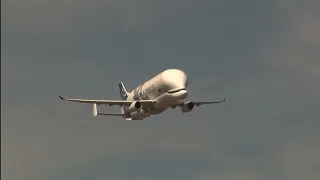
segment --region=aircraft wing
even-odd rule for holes
[[[105,113],[99,112],[95,115],[100,115],[113,116],[122,116],[125,114],[119,113]]]
[[[195,106],[198,106],[208,104],[213,104],[222,103],[226,101],[226,98],[222,99],[224,100],[216,101],[190,101],[193,102]],[[184,105],[182,104],[184,103],[180,104],[180,105]]]
[[[218,101],[193,101],[193,103],[197,106],[203,105],[206,104],[213,104],[222,103],[226,101],[226,98],[222,99],[224,100]]]
[[[101,104],[106,104],[111,106],[113,105],[117,105],[121,106],[126,105],[131,105],[134,101],[117,100],[100,100],[84,99],[77,99],[65,98],[60,96],[58,97],[62,100],[76,102],[83,103],[96,104],[100,105]],[[140,103],[145,104],[153,104],[157,102],[157,100],[139,100]]]

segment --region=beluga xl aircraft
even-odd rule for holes
[[[187,76],[182,70],[176,69],[167,69],[141,85],[134,89],[130,92],[127,91],[123,83],[119,81],[119,85],[121,100],[102,100],[82,99],[78,99],[66,98],[59,96],[61,100],[76,102],[93,104],[93,116],[101,115],[114,116],[118,116],[122,117],[127,120],[142,120],[146,118],[163,112],[169,108],[173,108],[180,107],[182,112],[184,113],[192,111],[195,107],[206,104],[213,104],[225,102],[225,98],[219,101],[186,101],[187,96],[188,94],[187,89],[188,81]],[[103,113],[97,111],[97,105],[102,105],[100,104],[105,104],[111,106],[116,105],[120,106],[121,113]]]

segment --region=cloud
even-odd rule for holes
[[[121,157],[104,157],[102,156],[89,163],[75,165],[75,167],[71,167],[71,171],[60,168],[59,173],[53,172],[53,178],[68,178],[68,176],[75,177],[74,174],[76,174],[77,179],[86,179],[83,177],[88,176],[100,179],[111,177],[117,179],[125,179],[129,178],[136,179],[145,179],[150,178],[161,179],[165,178],[172,179],[183,177],[189,179],[193,177],[195,172],[215,166],[214,160],[203,155],[187,152],[182,152],[182,151],[150,149],[139,152],[135,152],[135,156],[127,155],[121,155]],[[61,174],[61,176],[55,176],[55,174]]]
[[[106,24],[111,25],[106,28],[118,28],[124,30],[134,30],[135,27],[143,26],[155,20],[161,20],[162,17],[167,17],[175,13],[181,13],[185,7],[190,8],[193,4],[191,0],[183,1],[164,1],[154,0],[150,1],[142,0],[133,1],[127,0],[110,0],[106,1],[100,0],[91,1],[91,2],[82,0],[78,1],[68,0],[64,1],[60,0],[56,1],[44,0],[32,0],[27,2],[19,0],[3,2],[5,7],[3,23],[7,25],[5,29],[11,27],[24,26],[24,31],[35,29],[43,33],[47,32],[52,33],[62,33],[66,30],[82,31],[76,27],[78,23],[83,24],[91,25],[91,28],[100,27],[100,25]]]
[[[267,45],[267,52],[262,52],[262,56],[266,55],[268,59],[267,63],[272,66],[275,71],[282,71],[284,76],[288,75],[287,79],[291,81],[296,81],[296,83],[306,87],[309,92],[319,97],[320,88],[319,83],[315,83],[320,79],[320,64],[318,60],[319,54],[318,48],[320,45],[320,24],[316,18],[320,15],[319,11],[320,5],[318,1],[306,1],[302,2],[298,1],[288,1],[282,0],[276,2],[277,13],[283,17],[281,20],[274,20],[284,24],[281,33],[278,32]]]
[[[226,180],[231,179],[248,180],[256,180],[260,179],[256,172],[245,172],[227,173],[219,173],[209,172],[205,172],[201,174],[196,178],[198,179],[209,180],[213,179]]]
[[[50,172],[55,172],[64,174],[74,170],[78,173],[78,169],[72,169],[83,163],[90,172],[97,159],[106,158],[113,158],[111,166],[119,160],[118,165],[113,168],[120,168],[125,161],[120,159],[130,158],[140,152],[156,150],[157,151],[174,151],[182,153],[189,152],[191,153],[200,151],[205,148],[208,140],[205,129],[202,125],[194,125],[192,129],[188,124],[178,126],[178,122],[169,127],[165,124],[150,123],[123,122],[123,121],[107,119],[98,117],[95,121],[88,121],[89,118],[79,118],[78,114],[81,107],[77,106],[73,111],[70,109],[66,111],[67,117],[62,118],[56,110],[52,112],[48,111],[43,112],[43,107],[18,109],[19,114],[10,115],[5,115],[3,143],[3,151],[6,155],[2,158],[2,162],[7,165],[2,167],[4,172],[1,176],[10,178],[23,179],[23,177],[34,179],[51,176]],[[18,119],[20,113],[27,117],[36,117],[36,119],[30,119],[15,125],[18,122],[8,122],[9,119]],[[154,157],[150,154],[144,157],[141,155],[140,162]],[[84,106],[85,114],[89,114],[87,106]],[[54,106],[61,111],[63,107],[59,108],[51,102],[51,106]],[[61,166],[64,167],[64,172],[59,170]],[[149,165],[153,161],[148,161]]]
[[[320,178],[320,174],[318,170],[320,166],[320,156],[319,152],[320,148],[320,144],[318,142],[314,137],[317,136],[311,136],[302,138],[301,136],[296,138],[296,139],[286,143],[286,145],[282,152],[278,155],[282,160],[282,165],[287,173],[290,179],[298,179],[305,178],[314,180]]]

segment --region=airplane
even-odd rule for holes
[[[121,100],[102,100],[82,99],[78,99],[66,98],[59,96],[60,100],[83,103],[88,103],[93,105],[93,116],[101,115],[110,116],[119,116],[126,120],[143,120],[154,115],[160,114],[169,108],[173,108],[180,107],[182,112],[185,113],[190,112],[196,107],[207,104],[213,104],[225,102],[226,98],[222,100],[218,101],[187,101],[186,99],[188,95],[187,89],[188,83],[188,79],[186,73],[181,70],[177,69],[168,69],[163,71],[151,79],[134,89],[130,92],[127,91],[126,88],[122,82],[118,82],[120,92]],[[97,111],[97,106],[102,104],[111,106],[115,105],[120,106],[121,113],[105,113]]]

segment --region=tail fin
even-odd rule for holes
[[[119,82],[119,85],[120,95],[122,99],[122,100],[126,100],[128,96],[128,93],[125,87],[122,82]]]
[[[121,82],[119,82],[118,85],[119,85],[120,95],[122,99],[123,100],[127,100],[128,96],[128,93],[123,83]],[[121,114],[123,114],[123,117],[126,118],[127,118],[128,114],[128,107],[124,106],[121,106]]]

